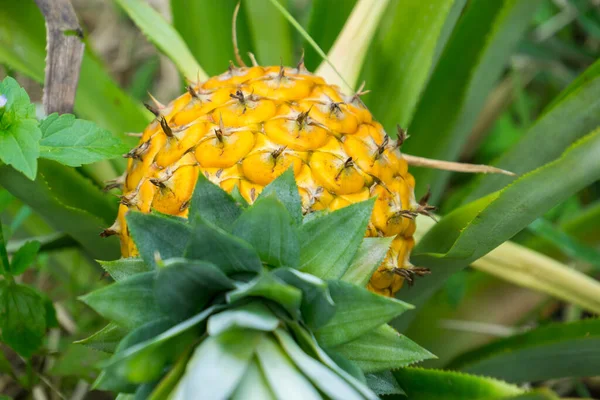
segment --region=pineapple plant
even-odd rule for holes
[[[97,388],[124,393],[135,393],[135,398],[164,399],[287,398],[310,399],[374,399],[378,397],[367,384],[369,380],[378,380],[376,373],[434,357],[430,353],[394,330],[387,322],[412,307],[407,303],[371,292],[362,287],[384,256],[392,238],[362,238],[371,223],[370,215],[377,201],[368,199],[340,209],[302,216],[305,204],[294,179],[294,170],[292,165],[270,183],[248,201],[239,190],[229,194],[207,178],[205,172],[196,170],[198,177],[188,201],[186,219],[155,211],[148,213],[129,209],[124,218],[138,256],[102,264],[117,282],[83,297],[83,301],[112,322],[106,328],[80,343],[115,354],[103,364],[103,371],[95,384]]]
[[[157,117],[143,132],[139,145],[125,155],[129,160],[127,170],[122,182],[123,192],[117,221],[103,235],[116,234],[120,236],[123,257],[136,256],[138,252],[130,234],[125,216],[132,209],[147,212],[151,210],[182,217],[188,217],[190,201],[198,173],[202,173],[211,181],[230,193],[235,190],[251,205],[268,184],[289,168],[293,169],[302,203],[302,214],[326,210],[332,211],[372,198],[376,199],[372,215],[365,231],[367,237],[393,237],[390,250],[368,284],[368,289],[391,297],[399,290],[405,278],[411,283],[415,274],[423,274],[427,270],[413,267],[409,261],[410,252],[414,245],[415,215],[432,210],[424,201],[416,202],[414,195],[414,180],[400,151],[405,135],[400,127],[398,139],[392,140],[362,103],[358,94],[346,97],[337,86],[327,84],[323,79],[308,72],[301,60],[296,67],[237,67],[232,64],[227,72],[203,82],[190,84],[185,93],[167,105],[147,106]]]

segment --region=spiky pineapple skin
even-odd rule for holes
[[[414,244],[415,221],[411,216],[418,207],[414,197],[414,180],[396,142],[391,140],[358,98],[344,96],[337,86],[329,85],[321,78],[306,71],[303,67],[293,68],[255,66],[248,68],[230,68],[228,72],[188,88],[188,92],[158,110],[158,116],[144,131],[139,145],[126,155],[129,159],[117,221],[110,230],[120,235],[122,255],[127,258],[138,254],[127,228],[125,214],[132,208],[146,213],[152,209],[168,214],[185,217],[199,171],[229,193],[237,186],[243,198],[252,203],[264,187],[289,168],[293,168],[305,213],[326,209],[333,210],[377,196],[366,236],[395,237],[385,259],[369,281],[368,289],[392,297],[404,283],[399,269],[410,268],[409,256]]]

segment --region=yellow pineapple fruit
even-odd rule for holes
[[[329,85],[321,78],[308,72],[301,61],[297,68],[256,66],[237,68],[232,65],[226,73],[188,87],[188,91],[167,106],[148,107],[158,117],[144,131],[139,145],[126,155],[129,159],[117,222],[106,233],[119,233],[123,257],[137,256],[137,251],[126,226],[125,213],[132,208],[146,213],[153,209],[163,213],[184,217],[199,173],[230,193],[236,186],[247,202],[252,203],[264,187],[289,168],[293,168],[305,213],[326,209],[333,210],[377,196],[366,236],[394,236],[389,253],[368,284],[368,289],[391,297],[399,290],[405,278],[410,281],[415,271],[409,263],[409,255],[414,245],[415,214],[423,211],[423,205],[415,201],[414,190],[415,182],[400,152],[403,136],[393,141],[364,106],[358,95],[344,96],[337,86]]]

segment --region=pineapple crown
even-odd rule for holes
[[[97,388],[124,393],[135,393],[135,398],[165,399],[212,398],[303,398],[373,399],[380,393],[393,393],[386,383],[382,385],[381,372],[433,357],[430,353],[398,333],[385,323],[413,307],[406,303],[369,292],[364,286],[385,255],[390,244],[390,238],[364,238],[373,205],[373,199],[331,212],[303,214],[293,171],[289,170],[267,186],[252,205],[248,205],[236,189],[230,195],[200,174],[189,208],[188,219],[156,213],[129,212],[125,218],[141,257],[101,263],[116,282],[82,297],[83,301],[111,322],[108,326],[80,343],[114,354],[101,365],[102,372],[95,384]]]

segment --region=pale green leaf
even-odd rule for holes
[[[381,238],[364,238],[351,264],[340,280],[354,284],[363,287],[367,284],[373,274],[386,256],[392,241],[394,237],[383,237]]]
[[[252,302],[234,309],[227,310],[216,314],[210,317],[208,321],[207,330],[208,334],[212,336],[217,336],[226,331],[236,329],[251,329],[263,331],[273,331],[279,326],[279,320],[271,310],[261,303],[256,302]]]

